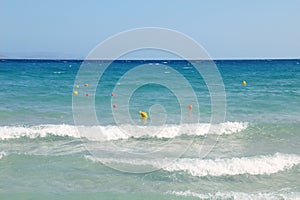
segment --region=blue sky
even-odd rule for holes
[[[300,11],[300,1],[296,0],[253,0],[249,1],[231,0],[155,0],[148,1],[138,0],[85,0],[0,0],[0,22],[1,26],[0,39],[0,56],[12,58],[84,58],[96,45],[110,36],[129,29],[145,27],[161,27],[173,29],[191,37],[203,46],[213,59],[226,58],[300,58]]]

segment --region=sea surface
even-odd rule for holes
[[[300,199],[300,60],[278,60],[220,60],[214,61],[217,71],[215,82],[210,82],[196,70],[208,64],[204,61],[146,60],[92,61],[88,62],[67,60],[0,60],[0,199],[277,199]],[[139,111],[148,112],[148,119],[141,118]],[[81,76],[77,75],[84,64],[88,66]],[[214,88],[224,89],[217,92]]]

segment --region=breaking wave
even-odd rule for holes
[[[166,171],[172,172],[177,171],[183,171],[188,173],[193,176],[201,177],[206,176],[213,176],[236,175],[248,174],[253,175],[268,175],[280,172],[286,170],[290,169],[294,166],[300,164],[300,156],[292,154],[275,153],[274,155],[262,155],[250,157],[242,157],[240,158],[236,157],[232,158],[216,159],[187,158],[180,158],[174,161],[169,159],[146,160],[136,159],[118,159],[104,158],[98,159],[91,156],[85,156],[86,158],[95,162],[112,163],[123,163],[133,165],[147,165],[152,166],[158,169],[162,169]]]
[[[268,192],[262,193],[264,192],[257,193],[253,193],[233,192],[225,192],[209,193],[205,193],[203,194],[194,192],[187,190],[189,191],[171,191],[166,193],[169,194],[173,194],[177,196],[194,197],[201,199],[222,200],[222,199],[247,200],[255,199],[260,200],[270,200],[268,199],[276,200],[289,199],[294,200],[299,199],[299,197],[300,193],[294,192],[284,192],[286,191],[278,192]]]
[[[5,155],[6,157],[6,153],[4,152],[0,152],[0,159],[2,159]]]
[[[209,134],[214,134],[218,135],[227,134],[231,134],[242,131],[248,127],[248,123],[244,122],[227,122],[213,125],[207,123],[199,124],[190,124],[176,125],[168,124],[164,126],[145,126],[125,125],[115,126],[111,125],[105,126],[91,126],[87,127],[61,124],[63,125],[39,125],[26,127],[24,126],[0,126],[0,139],[4,140],[7,139],[12,139],[24,137],[33,138],[41,137],[45,137],[49,135],[62,136],[66,136],[76,138],[86,138],[90,140],[97,141],[105,141],[125,139],[146,137],[155,138],[173,138],[177,137],[181,135],[198,136]],[[81,132],[77,130],[84,130],[85,135]]]

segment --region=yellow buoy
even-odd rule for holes
[[[146,112],[140,111],[139,112],[142,118],[148,118],[148,116]]]
[[[246,84],[247,84],[245,80],[242,82],[243,87],[244,86],[246,86]]]
[[[73,91],[74,96],[75,95],[78,95],[78,91],[74,90],[76,91]]]

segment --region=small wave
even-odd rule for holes
[[[61,74],[65,72],[60,71],[56,71],[52,73],[57,74]]]
[[[237,158],[215,159],[185,158],[180,158],[175,161],[168,159],[152,160],[130,159],[118,159],[104,158],[98,159],[91,156],[85,156],[85,158],[94,161],[92,162],[115,163],[119,163],[135,165],[147,165],[152,166],[158,169],[162,169],[166,171],[172,172],[177,171],[184,171],[194,176],[201,177],[206,176],[243,175],[241,174],[260,175],[268,175],[280,172],[291,168],[296,165],[300,165],[300,156],[295,155],[291,154],[285,154],[277,153],[273,155],[263,156],[247,157]]]
[[[40,125],[36,126],[27,127],[17,126],[1,126],[0,129],[0,137],[2,140],[7,139],[14,139],[23,137],[34,138],[41,137],[45,137],[51,134],[53,135],[60,136],[68,136],[72,137],[79,138],[79,134],[75,127],[70,125]]]
[[[253,193],[233,192],[225,192],[209,193],[205,193],[203,194],[194,192],[187,190],[189,191],[170,191],[166,193],[169,194],[173,194],[177,196],[194,197],[201,199],[221,200],[224,199],[245,200],[255,199],[260,200],[270,200],[268,199],[276,200],[289,199],[294,200],[299,199],[299,197],[300,193],[290,192],[280,192],[258,193]]]
[[[266,174],[268,175],[280,172],[291,168],[296,165],[300,164],[300,156],[287,154],[275,153],[277,154],[265,156],[246,157],[238,158],[218,159],[214,160],[210,159],[190,159],[186,158],[180,159],[173,164],[165,167],[162,169],[169,171],[185,171],[189,173],[193,176],[209,176],[238,175],[244,174],[257,175],[261,175]]]
[[[24,137],[32,138],[43,137],[50,135],[63,136],[67,136],[75,138],[86,138],[93,141],[105,141],[125,139],[134,138],[141,138],[145,137],[156,138],[173,138],[177,137],[181,135],[198,136],[209,134],[221,135],[224,134],[231,134],[242,131],[248,127],[248,123],[242,122],[227,122],[213,125],[207,123],[199,124],[190,124],[176,125],[168,124],[164,126],[144,126],[126,125],[114,126],[110,125],[106,126],[81,126],[65,125],[66,124],[59,125],[40,125],[27,127],[19,126],[0,126],[0,139],[12,139]],[[77,130],[84,130],[85,135],[84,135]]]
[[[5,155],[6,157],[6,153],[4,152],[0,152],[0,159],[2,159]]]
[[[207,123],[199,124],[188,124],[176,125],[168,124],[164,126],[135,126],[131,125],[111,126],[101,127],[101,130],[106,140],[113,140],[133,138],[140,138],[144,137],[157,138],[161,139],[166,138],[168,139],[178,137],[182,135],[195,136],[203,136],[209,134],[220,135],[227,134],[231,134],[239,132],[247,128],[249,123],[239,122],[226,122],[224,123],[216,124],[212,125]]]

